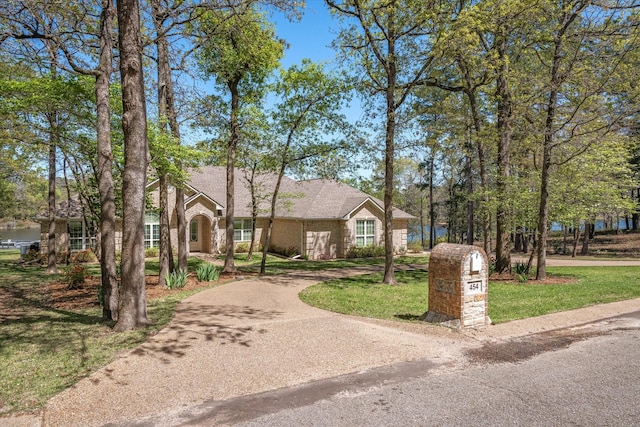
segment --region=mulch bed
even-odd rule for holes
[[[99,306],[97,290],[100,283],[100,277],[90,276],[86,278],[84,283],[76,289],[70,289],[67,283],[63,281],[58,281],[50,283],[48,287],[50,295],[49,304],[52,308],[73,310],[76,309],[95,308]],[[151,300],[168,296],[184,290],[192,290],[203,289],[211,286],[211,282],[200,282],[194,277],[189,277],[185,288],[170,290],[163,286],[158,286],[158,276],[146,276],[146,290],[147,300]],[[216,284],[222,284],[230,281],[235,280],[235,274],[222,273]]]
[[[489,278],[490,281],[498,281],[506,283],[511,283],[523,285],[544,285],[567,284],[573,284],[578,283],[576,279],[568,277],[553,276],[547,275],[546,279],[542,280],[535,280],[535,276],[529,277],[526,281],[522,282],[517,275],[510,273],[493,273]]]

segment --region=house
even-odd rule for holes
[[[94,248],[96,244],[96,227],[94,223],[86,221],[87,216],[83,209],[81,202],[76,199],[69,199],[61,202],[57,204],[55,212],[55,225],[56,246],[59,251],[66,252],[67,250],[78,251]],[[39,217],[36,219],[40,224],[40,248],[41,252],[46,252],[48,247],[49,221],[47,212],[41,212]],[[117,237],[117,247],[121,247],[122,233],[122,224],[120,219],[116,219]]]
[[[297,253],[312,259],[344,258],[351,246],[384,245],[384,209],[381,201],[346,184],[332,180],[318,179],[298,181],[283,176],[279,194],[270,247]],[[207,166],[190,172],[190,182],[186,185],[184,202],[190,252],[219,253],[226,242],[225,233],[226,171],[224,167]],[[249,172],[238,168],[235,173],[234,239],[236,244],[250,243],[252,231],[252,196]],[[259,244],[264,244],[270,209],[271,197],[277,178],[276,174],[268,173],[255,176],[253,186],[258,208],[255,231],[255,241]],[[408,221],[414,217],[398,209],[394,209],[393,226],[394,249],[398,251],[407,245]],[[158,210],[149,210],[145,217],[145,247],[155,247],[159,245],[160,227]],[[175,189],[169,187],[169,202],[171,241],[175,247],[177,240],[177,222],[175,210]],[[158,207],[159,183],[156,179],[147,186],[152,206]],[[89,243],[88,238],[83,241],[69,237],[80,250],[82,242]],[[118,248],[122,234],[117,232],[116,243]],[[75,225],[68,227],[70,231],[81,228]],[[43,233],[47,225],[43,222]],[[46,244],[46,234],[42,241]]]

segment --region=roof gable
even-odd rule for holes
[[[281,218],[302,219],[348,219],[353,212],[369,201],[383,213],[383,202],[347,184],[328,179],[317,179],[297,181],[285,176],[281,179],[276,216]],[[227,193],[226,188],[226,168],[219,166],[205,166],[191,171],[189,183],[191,188],[207,197],[221,208],[225,209]],[[236,168],[234,176],[234,213],[236,217],[251,217],[250,171]],[[259,173],[254,176],[254,180],[259,209],[262,217],[267,216],[270,209],[271,198],[277,181],[277,173]],[[394,218],[414,218],[410,214],[394,208]]]

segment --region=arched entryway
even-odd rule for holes
[[[197,215],[191,219],[188,230],[189,240],[189,251],[194,252],[211,253],[211,221],[206,215]]]

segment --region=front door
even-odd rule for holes
[[[206,215],[197,215],[190,221],[188,230],[189,240],[189,251],[194,252],[211,253],[211,221]]]
[[[202,250],[201,228],[201,224],[200,217],[196,217],[191,220],[189,228],[189,246],[190,252],[201,252]]]

